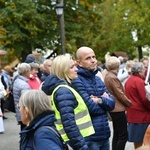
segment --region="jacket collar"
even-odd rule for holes
[[[21,131],[20,134],[25,133],[30,131],[34,131],[35,130],[41,126],[44,126],[42,125],[47,126],[45,125],[49,126],[48,125],[54,126],[54,123],[56,120],[54,116],[54,111],[53,111],[47,110],[49,111],[46,111],[40,114],[29,123],[29,125],[24,128],[25,129]]]
[[[88,70],[79,66],[77,67],[78,69],[78,74],[83,76],[91,78],[92,77],[96,75],[98,71],[97,69],[93,70]]]

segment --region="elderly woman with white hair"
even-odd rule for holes
[[[125,85],[125,92],[127,96],[131,101],[132,102],[132,106],[131,107],[127,109],[128,130],[129,134],[129,142],[134,142],[134,145],[135,149],[143,145],[143,140],[145,132],[147,128],[150,123],[150,100],[149,102],[146,96],[145,85],[145,84],[143,79],[145,71],[145,69],[143,63],[139,62],[136,62],[131,68],[131,75],[127,81]]]
[[[25,63],[20,63],[22,64],[19,64],[17,68],[18,74],[14,79],[13,82],[13,94],[15,105],[16,116],[18,124],[20,124],[21,128],[21,131],[25,126],[22,122],[21,120],[20,113],[16,106],[19,101],[19,99],[21,95],[25,90],[29,90],[31,89],[28,83],[28,80],[30,76],[30,72],[31,68],[29,64]]]
[[[117,77],[117,73],[119,69],[120,63],[119,59],[113,55],[106,60],[106,67],[108,72],[106,73],[105,78],[105,84],[110,93],[114,96],[115,100],[115,108],[110,113],[111,119],[112,117],[113,129],[114,133],[113,135],[112,150],[124,150],[125,148],[126,143],[128,139],[127,124],[126,113],[125,115],[126,108],[131,106],[131,100],[126,97],[123,85]]]

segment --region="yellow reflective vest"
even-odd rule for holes
[[[74,109],[75,119],[77,125],[82,136],[85,137],[86,137],[95,133],[92,123],[90,115],[88,109],[81,96],[71,87],[67,85],[60,85],[56,87],[53,92],[51,96],[52,103],[52,107],[55,112],[55,116],[57,120],[55,123],[57,129],[61,135],[64,140],[65,141],[69,141],[69,139],[67,135],[64,130],[61,120],[61,117],[59,111],[58,111],[54,102],[54,94],[58,88],[62,87],[66,87],[66,88],[70,89],[76,98],[76,99],[78,102],[78,106]]]

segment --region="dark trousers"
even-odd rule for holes
[[[124,150],[125,148],[126,143],[128,139],[127,123],[126,115],[124,111],[122,112],[114,112],[112,113],[111,111],[110,115],[112,119],[113,127],[113,137],[112,146],[112,150]]]
[[[4,99],[1,99],[1,110],[4,116]]]

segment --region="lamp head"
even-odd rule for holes
[[[58,16],[61,16],[63,13],[63,9],[64,7],[62,3],[58,3],[57,5],[56,3],[55,9]]]

